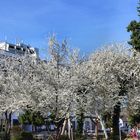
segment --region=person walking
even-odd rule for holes
[[[134,126],[131,131],[130,134],[130,135],[133,139],[134,140],[139,140],[138,137],[137,131],[137,127],[135,126]]]

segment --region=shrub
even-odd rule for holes
[[[23,130],[17,125],[15,126],[13,126],[11,130],[11,133],[16,134],[17,133],[18,134]]]
[[[33,136],[31,132],[22,132],[21,134],[22,140],[33,140]]]
[[[49,137],[48,140],[55,140],[51,137]]]
[[[21,136],[14,136],[10,139],[13,140],[23,140]]]
[[[5,135],[6,135],[4,131],[2,132],[0,132],[0,140],[5,140]]]
[[[75,140],[85,140],[87,138],[85,136],[77,133],[74,137]]]
[[[127,136],[124,132],[121,132],[121,136],[122,140],[123,140],[128,137]]]
[[[69,137],[66,135],[61,135],[59,139],[60,140],[69,140]]]

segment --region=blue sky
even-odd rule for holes
[[[47,38],[50,34],[55,33],[60,41],[64,38],[68,38],[71,48],[79,48],[83,52],[90,52],[104,45],[116,42],[121,42],[129,40],[129,34],[126,30],[126,27],[132,19],[138,19],[136,9],[138,0],[0,0],[0,6],[1,4],[0,13],[0,40],[2,41],[6,39],[10,42],[15,43],[23,40],[26,43],[30,44],[35,47],[38,47],[40,50],[41,57],[45,57],[45,51],[46,50],[42,49],[47,47]]]

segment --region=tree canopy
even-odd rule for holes
[[[130,41],[127,42],[131,45],[132,45],[132,46],[136,51],[140,52],[140,21],[132,20],[134,21],[131,21],[127,28],[127,31],[131,33],[130,37]],[[140,17],[140,2],[139,5],[137,8],[139,19]]]

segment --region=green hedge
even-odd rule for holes
[[[17,134],[12,136],[11,139],[12,140],[33,140],[33,136],[32,133],[28,132],[22,132],[21,134],[17,135]]]

